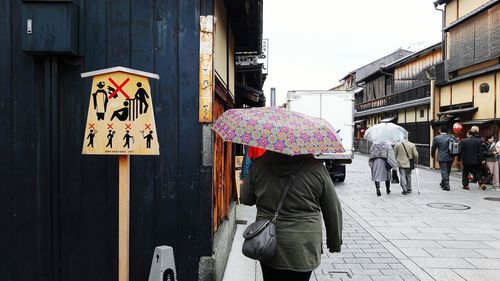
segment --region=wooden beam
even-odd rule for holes
[[[129,204],[130,200],[130,155],[120,155],[119,158],[119,227],[118,254],[118,281],[129,281],[129,244],[130,222]]]

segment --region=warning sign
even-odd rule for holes
[[[89,105],[86,128],[83,145],[82,154],[117,155],[159,155],[159,149],[153,109],[153,99],[148,78],[160,79],[158,75],[122,67],[116,67],[107,69],[83,73],[81,77],[93,77],[89,100]]]

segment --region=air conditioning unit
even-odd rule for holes
[[[437,84],[439,84],[445,82],[449,80],[449,76],[446,65],[446,60],[435,65],[435,79]]]

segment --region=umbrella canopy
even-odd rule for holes
[[[393,144],[401,141],[408,138],[408,131],[402,127],[393,123],[381,123],[370,127],[367,129],[363,138],[374,143],[379,143],[388,142]]]
[[[226,141],[262,148],[280,153],[291,155],[333,153],[343,152],[345,151],[337,134],[331,125],[326,120],[305,115],[287,109],[276,107],[262,107],[258,108],[231,109],[223,113],[211,127],[215,131]]]

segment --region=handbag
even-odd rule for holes
[[[392,170],[392,178],[391,183],[393,184],[397,184],[399,183],[399,179],[398,174],[396,170]]]
[[[415,163],[414,159],[412,159],[410,158],[405,146],[403,142],[402,145],[404,149],[408,159],[409,159],[410,167],[411,170],[415,169]]]
[[[275,223],[290,187],[295,179],[295,175],[290,175],[287,182],[279,203],[277,207],[273,219],[260,219],[249,225],[245,230],[243,234],[244,239],[245,239],[242,247],[242,251],[244,255],[252,259],[261,261],[272,257],[275,253],[277,245],[276,234],[276,228]]]

